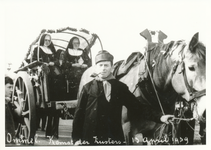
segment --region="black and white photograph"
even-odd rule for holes
[[[210,11],[210,2],[206,0],[156,0],[72,0],[30,0],[0,0],[0,8],[1,51],[3,55],[1,66],[4,70],[2,76],[4,87],[1,93],[5,95],[5,104],[2,109],[2,129],[1,148],[53,148],[57,147],[68,148],[102,146],[129,148],[165,148],[170,146],[174,148],[191,148],[200,147],[207,148],[209,144],[209,137],[206,132],[208,109],[206,90],[206,61],[208,39]]]

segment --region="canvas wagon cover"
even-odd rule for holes
[[[76,36],[78,37],[80,41],[80,45],[79,48],[85,50],[89,54],[91,59],[92,59],[91,49],[94,44],[95,44],[96,40],[97,39],[98,39],[102,50],[102,44],[98,35],[94,33],[90,33],[89,31],[85,29],[80,29],[67,27],[65,28],[54,30],[47,30],[43,29],[36,39],[31,43],[27,52],[25,56],[24,60],[30,60],[31,57],[35,47],[39,46],[39,42],[42,35],[46,33],[51,35],[52,41],[56,50],[56,51],[60,49],[62,50],[66,50],[68,43],[72,37]],[[24,66],[26,66],[25,61],[23,61],[20,67],[21,68]]]
[[[43,35],[41,34],[47,33],[51,35],[52,39],[52,41],[57,52],[58,49],[65,50],[67,47],[68,43],[72,37],[76,36],[79,38],[80,42],[80,48],[84,50],[88,50],[91,48],[95,41],[98,36],[96,34],[92,33],[85,29],[81,29],[71,28],[67,27],[67,28],[55,30],[46,30],[48,31],[42,30],[41,33],[35,41],[31,44],[30,49],[31,53],[34,49],[34,48],[38,46],[40,38]]]

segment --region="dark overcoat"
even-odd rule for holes
[[[93,80],[88,83],[83,87],[82,91],[78,100],[78,105],[75,112],[73,123],[73,129],[72,133],[73,143],[80,139],[85,143],[93,145],[94,144],[109,144],[125,144],[125,143],[121,121],[122,117],[121,118],[122,112],[122,105],[126,106],[131,116],[140,116],[140,111],[143,116],[147,113],[152,113],[152,109],[146,110],[146,107],[141,106],[136,98],[129,90],[127,86],[123,83],[115,79],[107,80],[111,85],[111,98],[109,102],[106,99],[102,90],[104,88],[99,86],[100,81]],[[159,119],[161,115],[157,113],[153,113],[155,115],[153,120],[160,122]],[[104,140],[100,143],[98,139],[102,139]]]

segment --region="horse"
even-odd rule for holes
[[[123,106],[122,113],[122,124],[127,144],[192,144],[193,142],[195,120],[202,122],[206,121],[202,114],[205,112],[206,86],[206,65],[205,61],[206,51],[204,44],[199,41],[199,35],[197,32],[191,39],[189,43],[183,40],[176,41],[172,41],[166,44],[158,43],[149,43],[144,55],[139,52],[133,54],[125,61],[120,61],[115,63],[113,72],[116,78],[127,85],[129,89],[137,98],[141,103],[149,105],[154,109],[163,114],[174,114],[175,116],[169,125],[158,123],[151,120],[141,119],[137,119],[133,121],[129,119],[127,109]],[[81,82],[79,88],[79,94],[83,85],[92,80],[90,76],[94,70],[94,66],[85,71],[81,79]],[[180,130],[182,132],[175,132]],[[188,135],[184,133],[191,133]]]

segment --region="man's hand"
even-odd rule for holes
[[[161,122],[168,124],[169,124],[169,120],[170,122],[174,117],[174,115],[164,115],[160,118]]]

